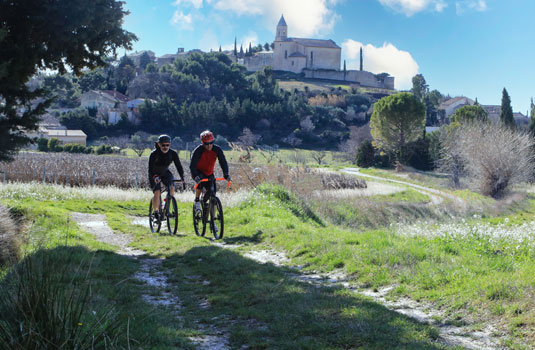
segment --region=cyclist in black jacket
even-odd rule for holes
[[[229,168],[223,151],[219,146],[214,144],[214,137],[212,131],[206,130],[201,133],[200,137],[202,143],[193,152],[190,164],[190,170],[192,178],[200,185],[196,188],[195,199],[195,209],[200,212],[200,204],[199,199],[203,186],[208,191],[210,191],[210,182],[200,182],[204,178],[213,179],[216,160],[218,160],[226,180],[230,181]]]
[[[171,138],[167,135],[161,135],[155,144],[155,148],[151,153],[149,157],[148,173],[150,186],[154,193],[152,201],[155,217],[158,218],[158,209],[160,204],[161,186],[162,181],[173,196],[174,194],[174,188],[173,184],[174,177],[169,169],[170,163],[174,163],[182,182],[184,182],[184,172],[177,152],[170,148]]]

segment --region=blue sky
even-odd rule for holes
[[[359,48],[364,47],[364,69],[376,73],[387,72],[395,76],[397,89],[410,89],[412,76],[422,73],[430,87],[450,96],[464,95],[477,100],[482,104],[501,104],[502,88],[507,89],[511,97],[514,111],[525,113],[529,109],[531,97],[535,97],[535,29],[533,22],[535,15],[535,0],[272,0],[126,0],[125,6],[130,12],[123,27],[139,36],[139,41],[134,44],[134,50],[153,50],[157,56],[176,52],[180,46],[188,50],[199,48],[204,51],[233,48],[235,36],[242,45],[272,43],[275,36],[275,28],[282,13],[286,18],[289,36],[332,39],[342,48],[342,63],[346,59],[348,69],[359,69]]]

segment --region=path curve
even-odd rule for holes
[[[439,204],[443,202],[443,198],[447,198],[451,200],[465,210],[467,206],[466,201],[462,199],[449,193],[428,187],[415,184],[408,182],[386,178],[378,176],[370,175],[361,173],[358,168],[345,168],[340,170],[345,173],[367,178],[378,180],[386,181],[399,184],[413,188],[420,192],[425,194],[429,196],[433,204]]]

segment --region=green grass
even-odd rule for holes
[[[374,349],[442,349],[435,341],[438,332],[434,327],[420,324],[340,287],[320,288],[289,278],[289,268],[258,263],[242,256],[246,250],[274,249],[287,252],[292,265],[302,265],[305,270],[328,271],[340,269],[349,275],[353,284],[371,288],[396,285],[389,298],[405,296],[433,304],[444,312],[443,320],[450,323],[469,322],[476,330],[488,322],[497,323],[508,334],[507,347],[521,349],[534,347],[535,322],[533,288],[535,281],[535,251],[527,244],[521,249],[507,239],[493,240],[481,234],[403,237],[387,227],[371,230],[361,228],[355,231],[331,225],[314,211],[314,207],[279,187],[262,185],[249,199],[235,207],[225,209],[225,243],[239,245],[238,249],[228,250],[214,245],[207,239],[194,236],[190,217],[191,203],[180,203],[179,233],[176,237],[150,234],[147,228],[131,224],[128,215],[145,216],[146,203],[137,201],[120,202],[91,200],[35,201],[28,199],[18,202],[4,198],[2,202],[24,214],[32,224],[30,232],[44,242],[49,250],[83,247],[78,260],[93,257],[91,276],[95,284],[96,303],[116,303],[123,316],[130,318],[132,335],[145,348],[167,349],[192,346],[187,336],[202,333],[198,323],[214,324],[230,333],[231,347],[238,348],[246,344],[253,349],[336,349],[351,348]],[[184,308],[178,321],[166,308],[156,308],[142,300],[141,295],[148,287],[130,278],[140,263],[115,254],[112,248],[96,241],[68,219],[70,210],[105,214],[113,230],[134,235],[133,247],[145,250],[149,255],[165,257],[164,268],[171,281],[170,291],[179,295]],[[468,224],[501,224],[514,225],[529,222],[535,213],[535,199],[529,199],[511,207],[506,216],[495,218],[472,218]],[[409,202],[416,206],[425,206],[426,196],[411,190],[385,196],[374,196],[368,201],[385,205],[399,205]],[[208,300],[209,309],[198,306]]]

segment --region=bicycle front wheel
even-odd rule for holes
[[[169,234],[173,235],[176,234],[178,223],[178,212],[176,200],[174,197],[170,197],[169,200],[168,206],[167,223]]]
[[[149,225],[152,233],[156,233],[160,231],[161,225],[161,221],[154,216],[153,209],[152,200],[150,201],[149,210]]]
[[[206,220],[202,219],[204,218],[204,214],[202,210],[198,212],[195,208],[195,205],[193,205],[193,222],[195,233],[198,236],[204,237],[206,229]]]
[[[218,197],[213,197],[210,201],[210,229],[216,240],[220,240],[223,236],[224,230],[224,222],[222,205]]]

